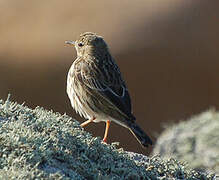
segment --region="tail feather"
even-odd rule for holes
[[[133,123],[129,125],[129,129],[136,138],[144,147],[149,147],[147,146],[152,145],[152,141],[148,135],[135,123]]]

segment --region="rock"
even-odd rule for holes
[[[165,129],[158,139],[153,152],[154,155],[157,154],[164,158],[169,158],[171,157],[183,162],[187,162],[190,167],[199,170],[205,171],[210,170],[219,174],[219,113],[212,109],[199,115],[193,117],[187,121],[183,121],[178,124],[173,125]]]

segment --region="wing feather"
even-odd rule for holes
[[[135,119],[131,112],[131,101],[130,96],[126,87],[124,80],[122,79],[120,71],[118,66],[113,62],[103,64],[99,64],[94,62],[87,63],[88,62],[81,61],[81,63],[86,63],[86,64],[80,66],[81,70],[80,73],[76,74],[80,77],[77,78],[82,81],[81,83],[90,89],[97,92],[100,95],[111,104],[112,104],[116,107],[114,108],[120,111],[126,115],[128,119],[132,119],[133,120]]]

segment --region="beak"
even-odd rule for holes
[[[66,44],[70,46],[74,46],[75,45],[75,41],[67,40],[69,41],[65,41],[65,45]]]

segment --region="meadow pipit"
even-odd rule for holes
[[[103,38],[91,32],[87,32],[80,35],[79,39],[75,41],[66,41],[65,43],[76,48],[77,54],[77,58],[73,63],[68,73],[67,82],[67,93],[72,106],[78,114],[88,120],[81,124],[82,128],[90,122],[98,122],[102,121],[106,122],[106,127],[103,141],[106,142],[110,123],[112,121],[120,125],[129,129],[135,136],[140,143],[144,146],[152,145],[152,141],[140,127],[136,123],[135,117],[133,116],[131,106],[131,100],[125,82],[122,77],[120,70],[110,53],[107,45]]]

